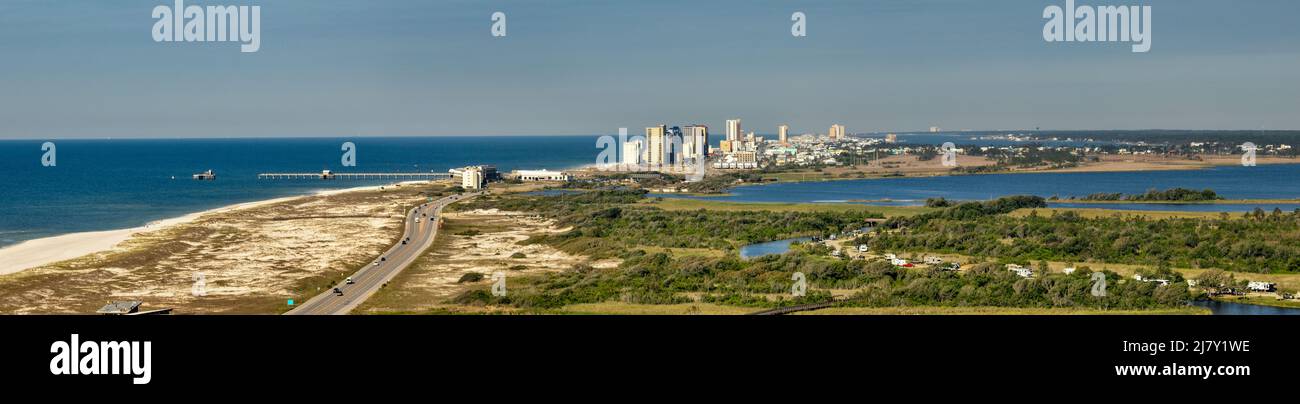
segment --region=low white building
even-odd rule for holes
[[[1064,274],[1068,275],[1071,274],[1076,271],[1076,268],[1074,267],[1067,267],[1069,268],[1065,268],[1062,270]]]
[[[461,187],[467,189],[478,189],[485,188],[487,184],[487,176],[483,166],[470,166],[465,168],[447,170],[453,175],[461,178]]]
[[[572,180],[572,176],[570,174],[560,171],[551,171],[544,169],[540,170],[516,170],[515,174],[521,181],[568,181]]]
[[[943,263],[943,261],[940,257],[934,256],[928,256],[924,258],[924,263],[930,265],[938,265]]]
[[[1027,278],[1032,277],[1032,271],[1028,268],[1015,264],[1007,264],[1007,270],[1013,272],[1022,277]]]

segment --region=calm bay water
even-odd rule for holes
[[[1247,304],[1211,300],[1207,301],[1193,301],[1192,305],[1209,308],[1214,315],[1300,315],[1300,308],[1279,307]]]
[[[1212,189],[1227,199],[1300,199],[1300,163],[1251,167],[1219,167],[1201,170],[1132,172],[1001,174],[908,178],[895,178],[810,182],[791,182],[735,187],[728,196],[708,197],[666,194],[657,196],[739,202],[834,203],[855,202],[877,205],[922,205],[927,198],[943,197],[952,200],[985,200],[1012,195],[1036,195],[1044,197],[1080,197],[1095,193],[1115,193],[1138,194],[1153,189],[1166,189],[1180,187],[1194,189]],[[1063,202],[1053,206],[1103,208],[1116,209],[1245,212],[1259,207],[1267,210],[1277,207],[1287,212],[1300,208],[1300,204],[1075,204]]]
[[[261,172],[318,172],[325,168],[340,172],[445,172],[450,168],[476,164],[493,164],[504,172],[514,169],[564,169],[595,163],[595,136],[501,137],[341,138],[94,140],[57,140],[57,166],[44,168],[40,163],[42,141],[0,141],[0,247],[26,240],[74,232],[119,229],[232,204],[314,192],[321,190],[390,183],[396,180],[258,180],[255,175]],[[349,140],[357,146],[357,167],[341,167],[342,143]],[[218,177],[216,181],[192,181],[191,174],[213,169]]]
[[[741,247],[738,254],[744,259],[748,259],[755,258],[767,255],[778,254],[782,254],[788,251],[791,245],[795,242],[804,242],[812,240],[806,237],[804,238],[798,238],[779,240],[746,245]]]

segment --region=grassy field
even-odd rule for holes
[[[703,248],[673,248],[653,246],[637,246],[637,249],[644,250],[649,254],[653,254],[662,252],[678,258],[687,257],[706,257],[715,258],[727,255],[727,251],[718,250]]]
[[[873,206],[858,204],[842,203],[754,203],[730,202],[690,199],[664,198],[660,200],[649,199],[640,204],[647,206],[651,206],[670,211],[695,210],[738,211],[808,212],[818,212],[827,211],[832,212],[861,211],[880,212],[887,217],[900,216],[908,216],[930,212],[937,209],[917,206]]]
[[[832,307],[813,311],[793,313],[797,315],[1207,315],[1211,313],[1209,309],[1200,307],[1148,310],[1115,310],[1060,308],[1016,308],[994,307],[891,307],[877,308],[855,307]]]

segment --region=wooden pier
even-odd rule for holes
[[[453,175],[449,173],[436,173],[432,172],[420,173],[338,173],[327,170],[315,173],[264,173],[258,174],[258,179],[319,179],[323,180],[340,179],[407,179],[420,180],[449,179]]]

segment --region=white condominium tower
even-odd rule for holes
[[[741,119],[732,119],[726,121],[726,140],[731,142],[735,142],[739,141],[742,132],[741,127]]]
[[[652,166],[663,165],[665,162],[665,144],[667,140],[665,137],[667,129],[666,124],[653,127],[647,127],[645,133],[647,143],[644,152],[643,158],[644,162]]]
[[[624,144],[622,161],[625,166],[631,167],[641,165],[643,162],[642,158],[644,146],[643,140],[634,138],[634,139],[629,140]]]
[[[683,157],[689,159],[697,159],[706,157],[707,151],[707,147],[708,127],[704,125],[690,125],[682,128],[684,148],[683,153]]]
[[[789,126],[783,124],[778,126],[778,139],[779,143],[783,145],[788,144],[788,134]]]

